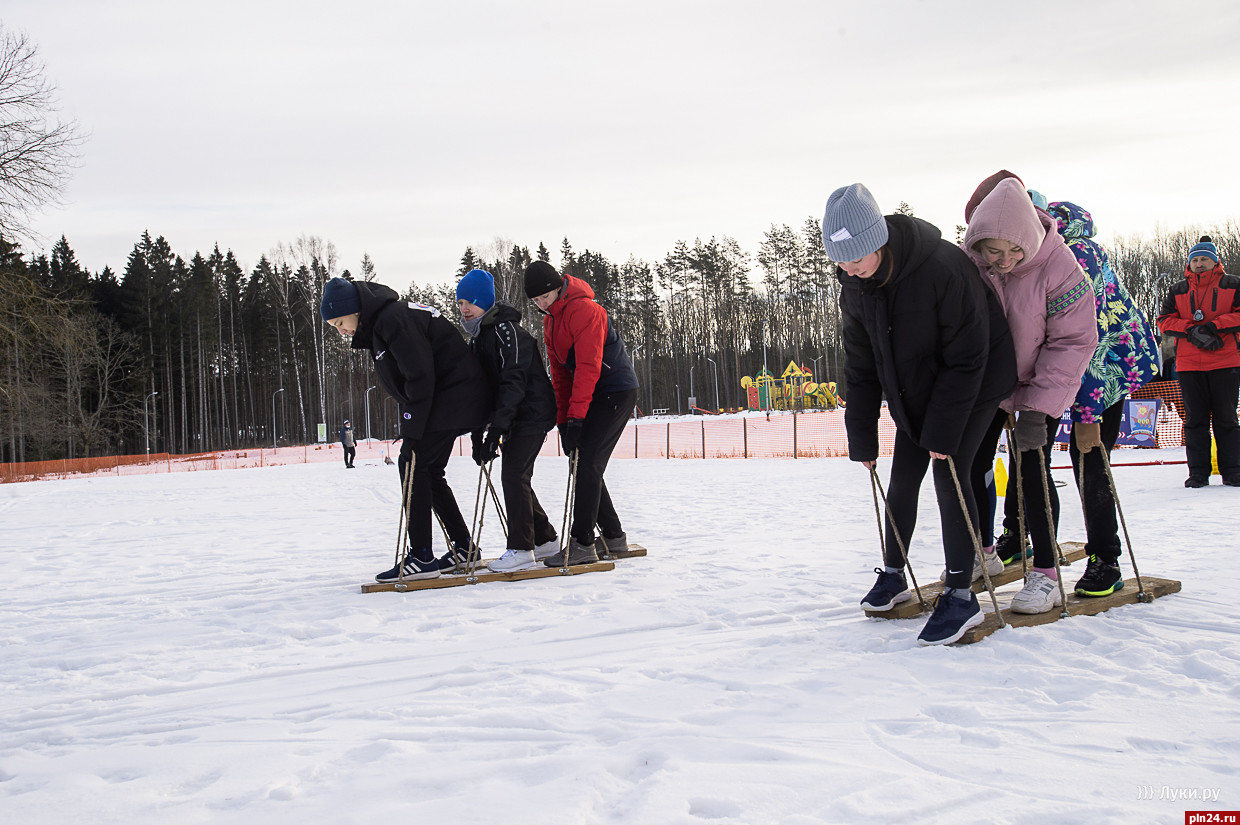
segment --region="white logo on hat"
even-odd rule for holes
[[[847,228],[841,228],[830,236],[830,240],[833,242],[838,242],[850,239],[853,237],[850,233]]]

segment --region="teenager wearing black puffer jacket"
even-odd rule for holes
[[[489,398],[482,369],[455,326],[434,308],[400,300],[396,292],[385,285],[334,278],[326,284],[321,305],[322,318],[350,340],[352,349],[371,350],[379,385],[399,403],[402,444],[398,463],[403,492],[407,467],[413,463],[408,520],[409,551],[402,562],[375,577],[378,582],[439,577],[441,568],[455,566],[452,551],[439,561],[432,555],[432,507],[443,521],[455,549],[471,553],[470,533],[444,475],[456,437],[485,425]]]
[[[521,313],[512,306],[495,300],[494,277],[486,270],[474,269],[463,276],[455,291],[464,329],[471,337],[470,346],[477,357],[494,396],[485,437],[482,428],[473,431],[473,456],[480,466],[502,454],[501,477],[507,522],[508,545],[504,554],[487,565],[496,572],[510,572],[535,568],[558,551],[557,534],[532,488],[533,466],[548,432],[555,426],[556,408],[554,392],[535,339],[521,326]]]
[[[873,469],[879,452],[878,423],[883,396],[897,429],[887,501],[892,511],[886,527],[885,568],[877,568],[878,579],[861,604],[864,609],[884,610],[909,599],[898,535],[907,545],[915,524],[920,486],[931,460],[941,519],[946,571],[945,590],[918,638],[921,645],[952,644],[984,617],[970,586],[973,568],[977,507],[967,475],[975,453],[999,405],[1016,387],[1016,368],[1010,333],[1001,308],[983,283],[976,267],[960,249],[942,239],[939,230],[923,220],[903,215],[883,216],[867,187],[855,184],[835,190],[828,200],[822,226],[824,249],[838,265],[848,399],[845,420],[850,458]],[[955,462],[956,478],[952,477],[949,458]]]

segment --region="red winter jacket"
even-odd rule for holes
[[[1162,332],[1176,339],[1176,371],[1203,371],[1240,367],[1240,289],[1240,278],[1225,273],[1221,264],[1217,264],[1212,271],[1195,275],[1186,269],[1184,280],[1173,286],[1165,297],[1157,323]],[[1204,322],[1213,322],[1222,338],[1223,347],[1212,351],[1203,350],[1187,340],[1187,332],[1191,327]],[[1194,313],[1199,310],[1202,314],[1202,321],[1193,321]]]
[[[606,310],[595,302],[593,288],[580,279],[565,275],[562,293],[551,305],[543,320],[545,341],[552,382],[557,402],[557,424],[562,424],[568,419],[585,419],[602,370],[603,352],[608,330],[608,316]]]

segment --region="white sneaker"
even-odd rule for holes
[[[488,563],[488,567],[491,571],[504,573],[532,569],[540,566],[532,550],[507,549],[500,558]]]
[[[983,551],[983,556],[985,560],[985,567],[986,573],[993,577],[1002,572],[1005,566],[994,551],[989,552]],[[976,557],[975,552],[971,581],[977,581],[983,579],[983,573],[982,566]],[[945,568],[940,575],[940,581],[946,581],[947,575],[947,571]]]
[[[536,546],[533,551],[534,558],[539,561],[543,560],[552,556],[559,552],[560,548],[558,538]]]
[[[1032,570],[1026,573],[1024,588],[1014,596],[1011,605],[1011,609],[1013,613],[1032,614],[1045,613],[1063,604],[1057,581],[1051,579],[1043,573]]]

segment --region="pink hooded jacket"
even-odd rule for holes
[[[1036,210],[1020,181],[1013,178],[1003,180],[979,203],[969,223],[962,246],[1002,302],[1012,333],[1017,365],[1018,385],[1014,394],[1000,405],[1006,411],[1035,410],[1057,418],[1071,405],[1098,342],[1093,291],[1090,283],[1050,217]],[[973,246],[986,238],[1006,241],[1022,248],[1025,258],[1006,276],[993,270]]]

